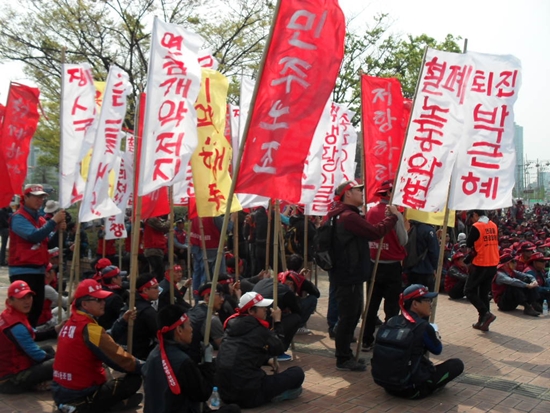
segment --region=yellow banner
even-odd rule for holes
[[[428,212],[411,209],[406,209],[406,212],[405,216],[407,220],[413,220],[424,223],[439,226],[443,226],[444,222],[445,211],[439,212]],[[448,227],[454,227],[455,223],[456,211],[450,210],[449,212]]]
[[[202,69],[201,89],[195,107],[197,113],[198,145],[191,159],[192,174],[197,206],[197,212],[200,217],[214,217],[224,214],[231,184],[231,179],[229,173],[229,167],[232,157],[232,149],[230,143],[224,135],[226,118],[226,103],[228,88],[228,79],[220,73],[210,69]],[[239,212],[242,208],[235,195],[232,204],[231,212]]]

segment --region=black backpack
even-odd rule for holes
[[[333,265],[333,254],[336,220],[338,215],[335,215],[322,224],[316,231],[313,244],[314,249],[313,253],[316,264],[324,270],[327,271],[332,269]]]
[[[427,256],[428,248],[420,254],[418,254],[417,245],[417,224],[412,224],[409,230],[408,235],[408,241],[405,247],[407,254],[403,262],[403,268],[406,269],[411,268],[415,266],[422,260]]]
[[[422,336],[428,324],[427,320],[419,320],[415,323],[411,323],[400,315],[391,318],[388,322],[379,327],[377,334],[371,362],[372,374],[375,383],[385,388],[392,390],[402,390],[410,387],[410,381],[415,372],[417,371],[423,356],[423,347],[414,346],[418,340],[422,341]]]

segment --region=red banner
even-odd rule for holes
[[[3,180],[2,190],[0,194],[0,205],[8,205],[15,193],[20,193],[27,174],[27,161],[31,140],[36,130],[39,118],[38,108],[39,102],[39,89],[16,83],[11,83],[1,131],[0,136],[0,145],[4,156],[0,161],[0,176],[10,178]]]
[[[405,110],[406,104],[402,94],[400,82],[394,78],[379,78],[361,75],[362,88],[362,117],[364,124],[364,137],[366,189],[366,197],[367,203],[378,201],[375,192],[382,182],[394,178],[397,172],[404,140],[410,109]]]
[[[237,184],[237,193],[256,194],[297,203],[300,199],[303,168],[313,136],[324,107],[334,87],[344,52],[345,18],[336,0],[286,0],[280,2],[280,8],[272,30],[274,35],[268,47],[264,67],[259,79],[259,86],[251,113],[251,120]]]

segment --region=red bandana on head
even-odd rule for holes
[[[168,382],[171,392],[176,395],[180,395],[181,391],[179,384],[175,376],[171,365],[165,351],[164,344],[164,334],[174,329],[183,324],[188,320],[188,316],[184,313],[175,323],[169,326],[166,326],[161,329],[157,331],[157,337],[159,344],[162,362],[162,366]]]

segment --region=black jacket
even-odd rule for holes
[[[157,311],[152,307],[151,302],[145,300],[137,293],[135,304],[137,311],[137,315],[134,323],[133,336],[133,355],[140,359],[145,360],[156,344],[157,322]]]

